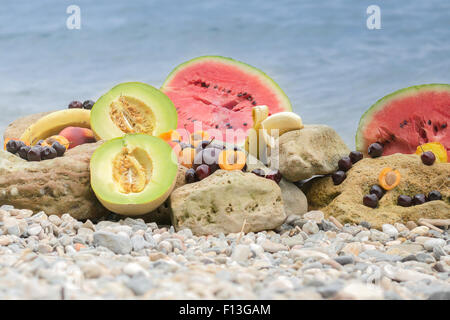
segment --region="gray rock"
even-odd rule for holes
[[[302,230],[308,234],[314,234],[318,232],[319,232],[319,228],[315,222],[310,220],[308,222],[303,225]]]
[[[416,257],[417,261],[427,263],[434,263],[436,261],[434,257],[430,254],[426,253],[419,253],[415,255],[417,256]]]
[[[337,262],[342,265],[352,264],[354,263],[354,259],[353,256],[349,255],[344,255],[346,256],[339,256],[334,259]]]
[[[130,279],[130,280],[126,282],[126,286],[132,290],[135,294],[139,296],[144,294],[150,290],[154,287],[152,281],[149,279],[143,276],[135,276]]]
[[[98,231],[94,233],[94,245],[98,246],[102,246],[107,248],[117,254],[127,254],[131,252],[132,246],[130,238],[122,234],[115,234],[111,232],[103,231]]]
[[[436,247],[442,247],[446,245],[446,241],[444,239],[434,238],[435,239],[431,239],[424,242],[423,246],[424,246],[426,250],[431,251],[433,251],[433,248]]]
[[[389,224],[383,224],[382,227],[383,232],[390,236],[391,237],[395,239],[398,237],[398,231],[393,225]]]
[[[301,215],[307,212],[308,206],[307,198],[303,192],[296,185],[291,182],[287,181],[286,179],[282,179],[279,184],[285,212],[287,216],[294,215]]]
[[[249,246],[240,244],[235,247],[232,253],[231,258],[235,261],[239,262],[243,262],[247,261],[251,254],[251,250]]]
[[[450,290],[446,291],[439,291],[435,292],[428,297],[428,300],[450,300]]]
[[[384,243],[390,240],[390,236],[385,233],[375,229],[371,229],[370,232],[371,232],[370,239],[373,241],[379,241]]]
[[[288,132],[280,136],[279,141],[279,157],[280,171],[285,178],[291,181],[296,181],[308,179],[315,175],[329,174],[336,171],[338,160],[342,157],[348,155],[349,150],[341,138],[334,129],[325,125],[305,125],[304,129]]]
[[[150,246],[150,244],[146,241],[142,235],[135,235],[131,237],[131,243],[134,251],[139,251],[145,248],[151,247]]]
[[[368,258],[373,257],[375,258],[376,262],[385,261],[394,262],[399,261],[403,258],[402,257],[397,255],[392,255],[388,254],[375,250],[369,250],[362,252],[359,256],[359,257],[364,259]]]

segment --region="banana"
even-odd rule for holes
[[[268,116],[268,106],[255,106],[252,111],[253,127],[246,140],[245,145],[246,151],[255,156],[258,157],[260,148],[267,147],[274,147],[276,142],[276,131],[271,130],[278,130],[278,136],[290,131],[302,129],[304,127],[300,116],[292,112],[281,112]],[[263,142],[260,138],[260,131],[262,134]]]
[[[301,117],[296,114],[292,112],[279,112],[263,120],[260,124],[260,126],[263,131],[263,137],[266,144],[270,147],[275,147],[275,140],[274,135],[280,136],[285,133],[290,131],[302,129],[304,127],[302,121]],[[278,132],[275,131],[278,130]]]
[[[41,118],[26,129],[20,139],[27,144],[32,145],[36,144],[40,140],[44,140],[52,135],[56,135],[63,129],[70,126],[88,128],[90,128],[90,110],[82,109],[67,109],[53,112]]]

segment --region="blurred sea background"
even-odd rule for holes
[[[0,128],[2,132],[12,120],[28,114],[64,108],[73,100],[96,99],[116,84],[127,81],[142,81],[159,87],[172,69],[180,63],[200,55],[224,55],[243,61],[261,69],[274,79],[288,95],[296,112],[301,115],[305,123],[320,123],[329,125],[336,129],[350,147],[354,147],[354,136],[360,117],[376,100],[400,88],[425,83],[450,83],[450,1],[429,0],[425,1],[359,0],[311,1],[212,0],[166,1],[134,0],[130,1],[84,0],[2,0],[0,10]],[[81,30],[70,30],[66,27],[67,7],[73,4],[81,7]],[[374,4],[381,8],[381,30],[369,30],[366,25],[368,6]]]

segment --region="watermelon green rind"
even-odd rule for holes
[[[247,72],[257,75],[260,79],[264,81],[277,92],[277,96],[280,102],[280,106],[286,111],[292,111],[292,106],[287,96],[277,83],[266,74],[262,71],[252,66],[245,63],[228,57],[218,56],[201,56],[185,62],[177,66],[168,76],[162,85],[160,90],[164,91],[164,89],[177,73],[183,69],[192,65],[197,62],[202,62],[206,60],[214,60],[244,69]]]
[[[362,152],[366,152],[364,142],[364,128],[372,121],[373,117],[376,113],[384,108],[390,102],[397,99],[411,95],[420,91],[427,90],[440,91],[438,90],[446,91],[450,91],[450,84],[440,84],[435,83],[431,84],[428,84],[412,86],[398,90],[380,99],[369,108],[362,116],[359,122],[358,128],[356,134],[355,141],[356,145],[356,149]]]

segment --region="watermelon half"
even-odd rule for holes
[[[226,130],[234,130],[241,129],[245,132],[252,127],[252,108],[257,105],[267,105],[271,114],[283,111],[292,111],[291,103],[286,95],[282,90],[271,78],[261,71],[247,64],[228,58],[217,56],[202,56],[183,63],[176,67],[169,75],[163,84],[161,90],[171,99],[178,111],[178,127],[193,132],[201,122],[202,130],[206,131],[210,129],[219,130],[224,138]]]
[[[365,112],[360,121],[356,136],[356,149],[366,154],[369,145],[375,142],[380,142],[384,147],[383,155],[398,153],[410,154],[415,152],[418,146],[430,142],[440,142],[446,149],[448,157],[450,157],[450,84],[427,84],[426,85],[414,86],[399,90],[386,96],[375,103],[370,109]]]

